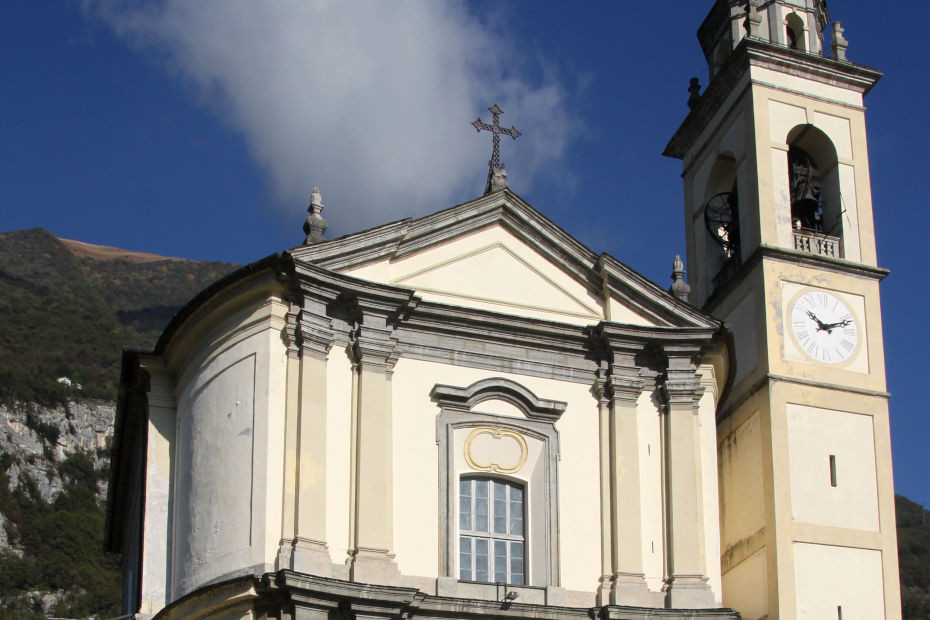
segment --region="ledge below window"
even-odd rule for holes
[[[833,258],[842,258],[842,247],[840,238],[813,231],[801,229],[792,230],[793,236],[794,249],[803,252]]]

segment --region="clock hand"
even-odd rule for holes
[[[852,321],[848,319],[839,322],[827,324],[823,326],[828,332],[828,333],[832,333],[832,330],[836,328],[842,328],[848,326]]]
[[[829,333],[828,327],[811,311],[807,309],[806,313],[810,319],[814,320],[818,325],[818,331],[826,331]]]

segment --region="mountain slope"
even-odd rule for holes
[[[82,397],[112,400],[116,397],[120,352],[123,345],[151,346],[175,312],[201,289],[237,267],[231,264],[167,258],[63,240],[40,228],[0,234],[0,349],[5,353],[0,360],[0,401],[11,403],[17,401],[60,405],[74,392],[55,381],[62,375],[83,386]]]
[[[930,619],[930,511],[900,495],[896,495],[896,506],[899,558],[903,615],[905,619]]]
[[[45,230],[33,229],[0,234],[0,539],[0,620],[57,617],[116,616],[119,608],[119,558],[103,553],[104,500],[122,345],[151,347],[174,313],[198,292],[233,269],[236,265],[169,258],[59,239]],[[69,377],[70,386],[57,382],[58,377]]]

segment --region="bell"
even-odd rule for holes
[[[792,147],[789,151],[790,189],[792,220],[795,227],[813,230],[818,229],[819,219],[820,198],[821,194],[820,189],[814,182],[814,164],[811,158],[802,150]]]

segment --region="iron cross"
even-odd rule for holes
[[[488,124],[484,122],[479,118],[471,124],[479,132],[485,130],[491,132],[493,136],[493,143],[492,156],[489,162],[490,174],[495,170],[503,168],[500,158],[500,135],[503,134],[509,136],[514,140],[522,134],[513,126],[509,129],[500,127],[499,118],[503,112],[495,103],[489,110],[492,114],[492,124]]]

